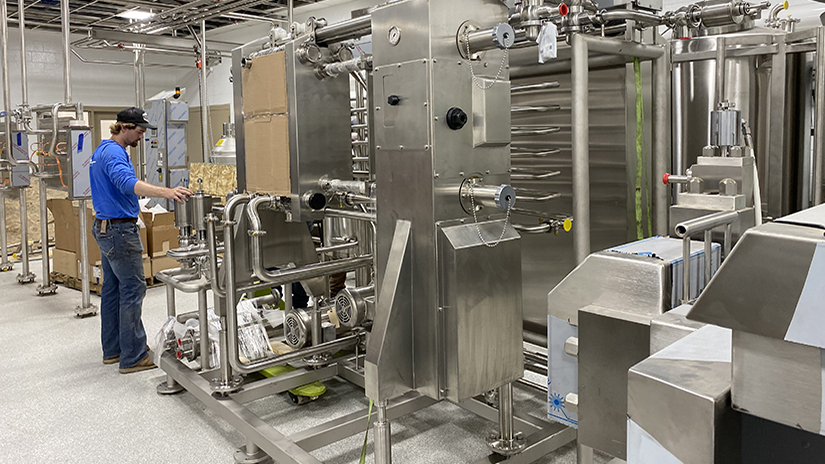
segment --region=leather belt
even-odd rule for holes
[[[133,223],[137,223],[137,218],[116,218],[112,219],[108,219],[104,220],[96,219],[94,220],[99,224],[100,224],[104,221],[110,224]]]

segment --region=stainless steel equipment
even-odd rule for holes
[[[156,185],[171,188],[184,185],[188,177],[186,145],[186,125],[189,120],[189,107],[187,103],[180,101],[173,101],[165,99],[148,100],[145,109],[149,122],[158,128],[147,130],[144,143],[146,160],[146,182]],[[160,204],[170,211],[174,210],[176,206],[176,201],[152,199],[149,205]]]
[[[650,321],[677,306],[681,298],[682,274],[685,270],[680,240],[656,237],[592,254],[548,294],[548,418],[578,428],[578,442],[621,458],[625,457],[627,386],[627,370],[650,354]],[[700,243],[692,242],[688,272],[693,275],[691,295],[698,295],[705,284],[701,271],[706,255]],[[712,252],[712,269],[719,267],[720,249],[717,244]]]
[[[733,329],[733,376],[732,399],[733,407],[743,412],[815,433],[824,434],[822,409],[811,405],[823,404],[823,355],[825,344],[821,324],[825,317],[821,303],[823,296],[822,278],[825,273],[825,240],[822,233],[825,223],[825,206],[818,206],[747,231],[719,273],[688,314],[688,318]]]
[[[217,164],[235,165],[236,161],[235,134],[235,128],[234,123],[224,123],[223,126],[222,136],[215,144],[210,153],[210,163]]]

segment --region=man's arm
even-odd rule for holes
[[[141,196],[159,198],[163,198],[177,201],[181,203],[186,201],[195,193],[187,188],[180,186],[173,188],[167,188],[153,185],[138,179],[134,186],[134,194]]]

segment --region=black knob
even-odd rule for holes
[[[400,103],[401,99],[398,95],[390,95],[387,100],[388,104],[392,106],[396,106]]]
[[[448,127],[454,130],[458,130],[464,127],[468,121],[467,115],[462,109],[455,107],[449,109],[446,115],[447,123]]]

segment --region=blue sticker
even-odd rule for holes
[[[17,132],[17,144],[18,146],[22,146],[22,133]]]
[[[84,135],[86,134],[80,134],[78,137],[78,150],[77,148],[78,153],[82,152],[83,151],[83,147]]]

